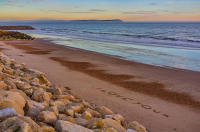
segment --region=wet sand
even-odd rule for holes
[[[48,41],[36,39],[32,41],[0,41],[0,47],[3,52],[20,62],[26,63],[28,67],[37,69],[46,73],[49,79],[56,84],[70,87],[75,94],[93,103],[101,105],[105,105],[117,112],[125,116],[129,121],[136,120],[140,122],[146,126],[150,132],[167,132],[176,131],[180,132],[197,131],[200,129],[200,80],[200,72],[196,72],[184,70],[153,66],[124,60],[118,57],[82,50],[63,46],[54,44]]]

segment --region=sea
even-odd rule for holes
[[[123,59],[134,61],[146,64],[154,65],[164,67],[176,68],[189,70],[196,71],[200,71],[200,22],[136,22],[102,21],[65,21],[55,20],[57,21],[49,20],[42,20],[38,21],[0,21],[0,25],[28,25],[33,26],[36,30],[23,30],[19,32],[27,33],[35,37],[53,41],[56,44],[97,52],[112,55],[117,56]]]

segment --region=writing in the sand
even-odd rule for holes
[[[151,111],[157,114],[159,114],[165,117],[169,117],[169,115],[165,114],[160,111],[155,109],[151,106],[146,104],[142,104],[144,103],[138,101],[134,98],[124,97],[126,96],[121,95],[116,92],[112,91],[106,91],[105,89],[101,88],[95,88],[99,90],[99,91],[111,96],[114,96],[121,99],[125,101],[129,101],[131,104],[138,105],[145,109],[149,110],[153,110]]]

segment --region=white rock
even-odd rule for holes
[[[66,121],[58,120],[56,123],[55,129],[59,132],[94,132],[92,130],[88,129],[76,124],[74,124],[70,122]]]

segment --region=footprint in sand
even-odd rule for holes
[[[111,95],[119,95],[117,93],[109,91],[108,94]]]
[[[104,93],[107,91],[105,90],[101,89],[103,90],[99,90]]]
[[[161,114],[165,117],[169,117],[169,115],[165,114]]]
[[[153,112],[155,113],[159,113],[161,112],[154,109]]]
[[[152,109],[152,107],[148,105],[141,104],[141,107],[145,109]]]

